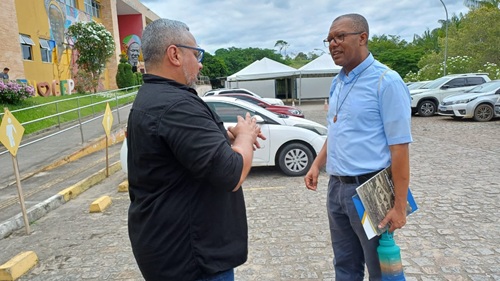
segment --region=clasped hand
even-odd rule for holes
[[[265,140],[266,138],[262,133],[260,127],[257,123],[256,118],[252,117],[247,111],[245,118],[238,116],[237,117],[238,122],[237,122],[236,126],[232,126],[228,127],[228,135],[232,144],[236,138],[245,137],[250,138],[252,141],[254,150],[261,147],[257,139],[258,138]]]

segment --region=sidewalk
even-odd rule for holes
[[[81,134],[79,129],[73,129],[60,134],[20,148],[17,157],[24,199],[30,223],[35,222],[49,212],[62,205],[67,201],[58,193],[71,186],[82,191],[89,188],[88,184],[94,184],[106,177],[106,146],[105,135],[100,118],[84,125],[82,129],[86,138],[85,143],[81,145]],[[18,192],[11,154],[7,153],[0,156],[0,240],[16,230],[25,227],[19,202]],[[114,123],[111,136],[108,141],[108,161],[110,168],[109,173],[114,173],[122,167],[118,164],[111,165],[119,161],[119,152],[124,136],[124,129],[128,115],[128,108],[120,110],[121,124],[118,124],[116,112],[114,114]],[[35,137],[30,137],[21,143],[32,142]],[[47,135],[54,132],[47,132],[42,135]]]

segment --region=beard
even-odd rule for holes
[[[183,64],[182,70],[183,68],[183,73],[186,81],[186,85],[194,89],[196,88],[196,84],[198,80],[197,74],[195,75],[189,73],[189,72]]]

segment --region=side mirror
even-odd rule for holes
[[[257,105],[263,108],[266,108],[266,105],[263,103],[258,103]]]
[[[444,85],[440,88],[443,89],[447,89],[451,87],[448,85]]]

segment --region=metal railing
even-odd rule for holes
[[[57,124],[55,128],[57,131],[21,144],[19,148],[24,147],[29,145],[58,135],[69,130],[76,128],[80,129],[81,142],[84,144],[85,137],[84,139],[83,125],[103,117],[104,112],[100,113],[96,115],[95,107],[101,104],[105,104],[109,102],[111,111],[116,113],[117,119],[117,123],[121,125],[121,120],[119,110],[131,106],[131,102],[120,105],[120,100],[134,96],[137,94],[138,86],[137,86],[120,89],[81,96],[55,101],[11,111],[13,113],[39,109],[44,107],[55,106],[55,112],[56,113],[20,123],[23,126],[33,124],[55,118],[57,118]],[[76,99],[77,107],[68,110],[60,111],[61,104],[63,103],[75,101]],[[71,121],[61,122],[61,116],[75,112],[78,114],[78,118]],[[92,115],[82,116],[81,110],[91,107],[92,111]],[[83,99],[90,99],[90,103],[86,105],[81,106],[79,102]],[[94,101],[94,97],[102,97],[107,98],[104,100]],[[74,122],[78,123],[62,128],[62,124],[70,124]],[[7,153],[8,149],[0,152],[0,155]],[[0,115],[0,121],[4,115],[3,111]]]

